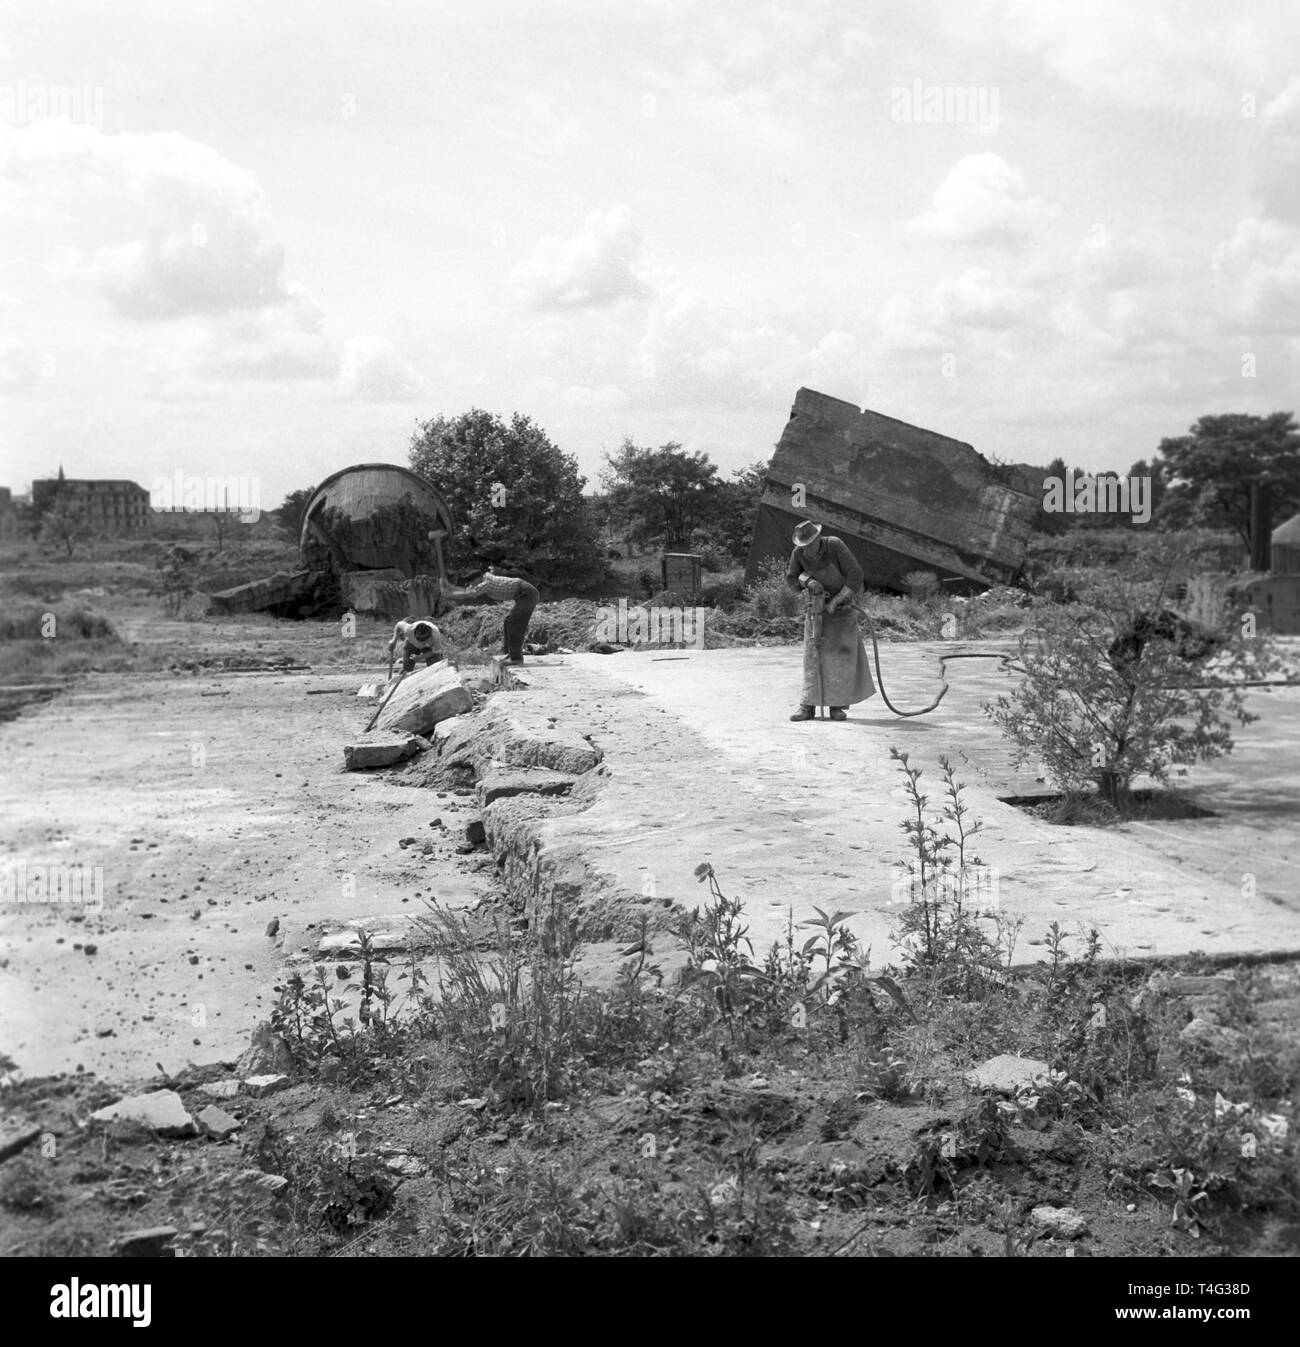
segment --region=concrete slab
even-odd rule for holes
[[[1039,771],[1012,769],[1010,747],[981,713],[981,703],[1009,685],[995,660],[953,663],[950,692],[935,714],[900,720],[877,698],[851,709],[847,722],[790,723],[799,686],[799,654],[794,646],[692,652],[688,661],[664,661],[632,651],[617,661],[574,654],[563,671],[537,667],[531,698],[544,698],[562,727],[587,736],[603,753],[608,779],[591,807],[544,824],[546,845],[574,850],[625,888],[694,906],[707,895],[692,873],[702,860],[713,864],[724,892],[743,898],[755,948],[761,955],[783,932],[790,908],[796,921],[811,917],[813,904],[849,910],[852,925],[880,963],[893,956],[890,934],[908,894],[898,884],[905,851],[900,825],[908,808],[892,746],[908,752],[937,808],[940,754],[951,757],[976,816],[985,820],[977,851],[996,876],[995,907],[1026,920],[1016,961],[1035,959],[1052,920],[1075,938],[1096,925],[1109,952],[1124,956],[1300,949],[1300,888],[1293,879],[1300,794],[1300,688],[1261,690],[1249,703],[1264,719],[1240,731],[1235,756],[1183,778],[1195,797],[1218,818],[1100,828],[1048,825],[997,798],[1048,791]],[[902,709],[925,705],[938,690],[938,655],[999,646],[934,642],[881,649],[889,697]]]
[[[444,661],[418,670],[407,676],[393,694],[380,715],[376,728],[382,731],[427,735],[441,721],[468,711],[472,705],[472,698],[462,681],[458,670]]]

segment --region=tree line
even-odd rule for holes
[[[768,465],[760,460],[724,478],[707,454],[670,442],[653,449],[626,438],[617,451],[605,454],[597,493],[589,493],[575,458],[559,449],[530,417],[515,413],[509,419],[476,408],[456,417],[439,416],[417,424],[409,449],[409,467],[435,484],[449,503],[456,530],[445,551],[451,572],[465,576],[489,567],[527,575],[548,589],[580,591],[603,581],[610,558],[626,550],[711,551],[720,564],[745,562]],[[1163,438],[1153,458],[1136,461],[1125,476],[1150,479],[1151,527],[1160,530],[1199,527],[1232,529],[1249,543],[1251,485],[1268,483],[1277,520],[1300,508],[1300,431],[1292,412],[1267,415],[1227,414],[1202,416],[1185,435]],[[1048,534],[1080,528],[1135,527],[1131,515],[1054,513],[1040,508],[1035,527]],[[1001,470],[1007,483],[1036,496],[1048,477],[1066,478],[1067,464],[1060,455],[1042,469],[1023,464]],[[312,487],[289,493],[276,514],[295,536]],[[1087,474],[1075,469],[1075,477],[1121,474]]]

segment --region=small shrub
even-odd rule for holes
[[[1037,607],[1032,626],[1020,639],[1020,662],[1026,674],[1013,693],[986,704],[983,710],[1015,745],[1014,762],[1042,761],[1059,789],[1072,794],[1092,789],[1121,814],[1130,808],[1132,781],[1142,773],[1164,783],[1172,768],[1214,758],[1232,751],[1231,721],[1244,726],[1259,718],[1245,709],[1243,682],[1265,678],[1281,666],[1265,637],[1242,634],[1254,628],[1240,621],[1197,638],[1185,622],[1165,620],[1163,583],[1128,581],[1117,577],[1084,589],[1085,603],[1073,608]]]

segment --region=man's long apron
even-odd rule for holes
[[[800,704],[808,706],[846,707],[869,699],[875,692],[867,654],[861,638],[857,612],[851,607],[843,605],[833,613],[822,610],[820,642],[815,638],[817,617],[810,609],[805,618],[803,687]]]

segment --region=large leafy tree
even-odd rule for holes
[[[605,454],[606,470],[601,474],[611,510],[635,542],[661,543],[667,548],[689,548],[694,530],[715,521],[722,501],[722,484],[717,477],[717,467],[702,451],[686,452],[679,443],[671,442],[656,449],[638,446],[628,437],[616,454]]]
[[[1235,529],[1249,545],[1250,489],[1254,482],[1267,482],[1271,487],[1275,512],[1294,508],[1300,497],[1300,431],[1292,413],[1279,412],[1264,416],[1232,414],[1202,416],[1185,436],[1163,439],[1159,447],[1171,485],[1172,506],[1186,501],[1204,522]]]
[[[411,442],[410,467],[433,483],[449,502],[456,529],[447,549],[448,565],[468,572],[490,565],[555,589],[583,589],[601,580],[604,571],[575,459],[554,446],[545,433],[526,416],[514,414],[509,421],[477,408],[454,418],[438,417],[419,424]]]
[[[301,532],[303,511],[315,490],[313,486],[288,492],[281,505],[273,512],[277,520],[287,531],[296,544]]]
[[[765,489],[768,463],[760,461],[733,472],[731,479],[719,483],[719,496],[717,525],[721,543],[729,555],[742,562],[747,558],[759,506]]]

